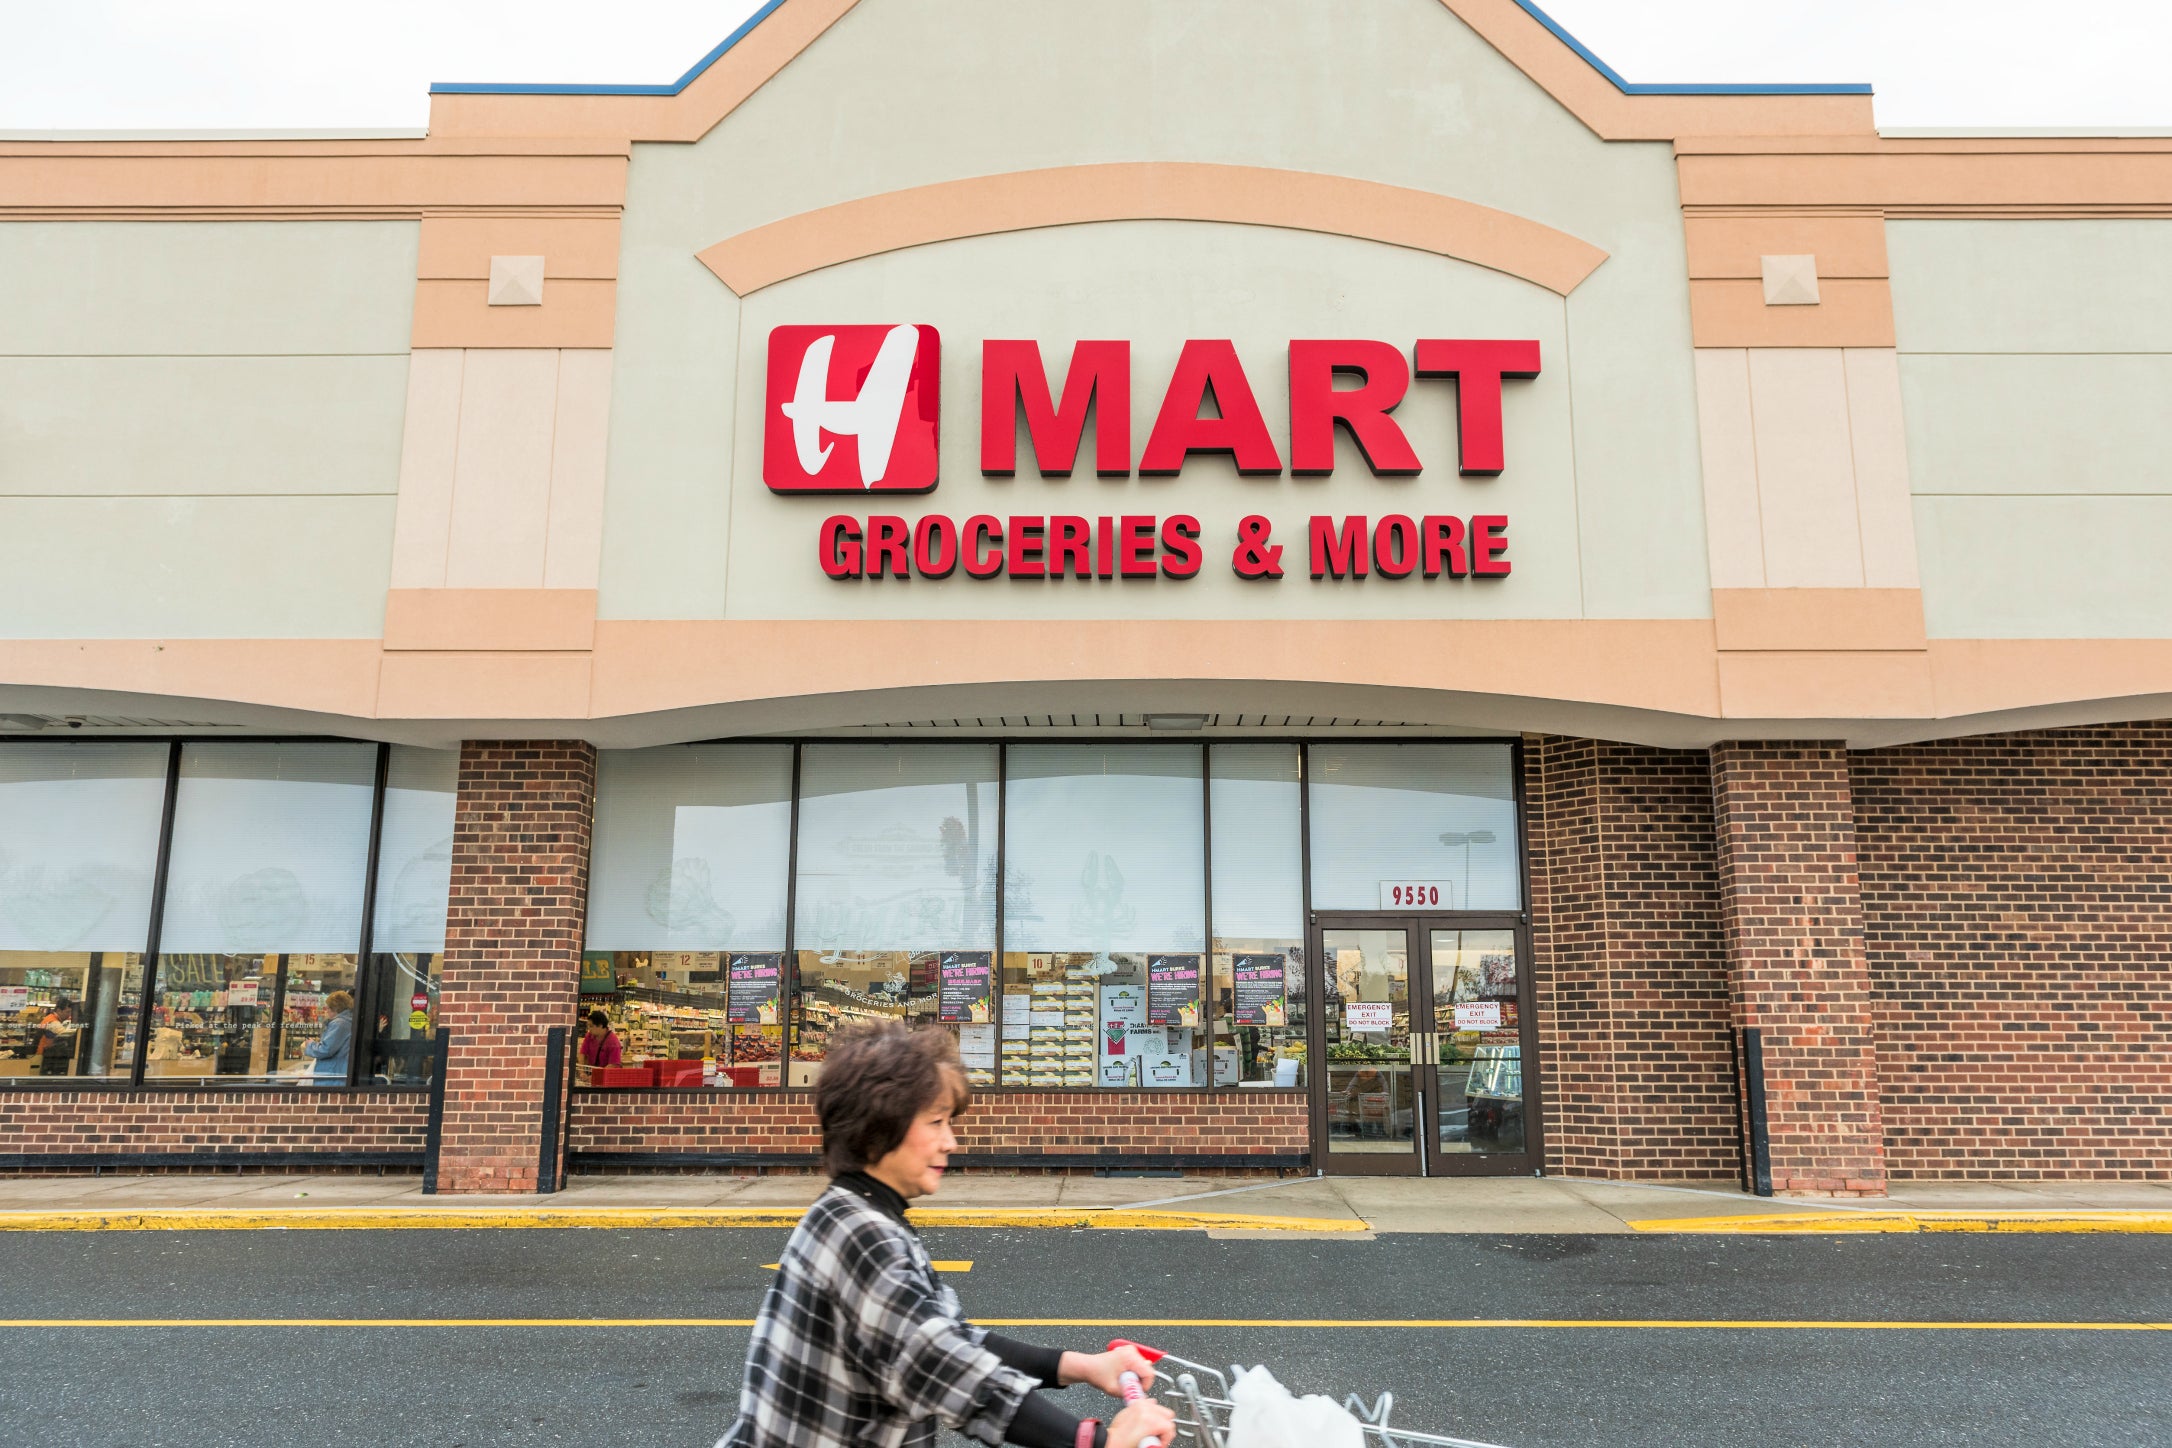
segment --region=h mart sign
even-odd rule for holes
[[[1071,475],[1089,414],[1096,419],[1094,470],[1103,477],[1176,475],[1193,453],[1228,455],[1244,476],[1272,476],[1286,471],[1242,362],[1229,340],[1185,341],[1137,461],[1132,454],[1132,352],[1128,341],[1077,342],[1058,391],[1035,340],[987,340],[982,345],[980,471],[991,478],[1015,476],[1019,416],[1043,476]],[[778,326],[769,337],[763,473],[766,486],[778,493],[928,492],[939,480],[940,337],[933,325]],[[1424,465],[1393,413],[1418,379],[1450,379],[1457,384],[1458,471],[1488,477],[1505,470],[1502,383],[1540,374],[1537,340],[1418,339],[1410,356],[1385,341],[1292,340],[1288,353],[1288,471],[1301,476],[1327,475],[1334,470],[1336,429],[1349,433],[1374,475],[1412,476]]]

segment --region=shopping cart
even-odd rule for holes
[[[1191,1445],[1195,1448],[1228,1448],[1229,1421],[1234,1407],[1230,1397],[1230,1384],[1244,1369],[1233,1366],[1228,1373],[1128,1340],[1111,1341],[1110,1348],[1133,1346],[1150,1361],[1174,1370],[1175,1399],[1169,1404],[1176,1414],[1177,1442],[1162,1448]],[[1343,1406],[1358,1420],[1368,1447],[1396,1448],[1400,1445],[1440,1445],[1444,1448],[1501,1448],[1494,1444],[1394,1427],[1388,1422],[1395,1401],[1392,1392],[1383,1392],[1368,1406],[1358,1394],[1349,1394]],[[1137,1379],[1128,1373],[1123,1378],[1127,1402],[1141,1395]]]

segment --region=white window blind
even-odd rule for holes
[[[395,746],[390,750],[380,840],[372,938],[373,951],[438,954],[444,950],[458,767],[458,752]]]
[[[997,828],[997,750],[995,745],[807,745],[802,754],[795,945],[802,951],[992,949],[995,943],[994,863]]]
[[[102,742],[14,742],[0,748],[0,950],[141,952],[146,945],[169,748],[165,744]]]
[[[773,951],[783,949],[791,809],[791,746],[720,744],[604,752],[600,755],[586,945],[593,950]]]
[[[1301,940],[1304,936],[1299,751],[1296,745],[1266,744],[1217,745],[1210,749],[1213,921],[1215,936],[1225,939]]]
[[[1053,744],[1011,747],[1007,762],[1005,951],[1199,951],[1203,946],[1205,839],[1200,745]]]
[[[377,749],[375,745],[338,743],[190,743],[182,750],[172,850],[160,943],[161,953],[354,952],[358,949]]]
[[[1379,910],[1381,882],[1440,882],[1447,885],[1441,909],[1515,910],[1521,907],[1521,889],[1512,750],[1507,744],[1315,744],[1309,748],[1312,902],[1315,909]]]

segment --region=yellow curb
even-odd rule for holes
[[[1813,1212],[1638,1220],[1627,1223],[1634,1231],[1660,1233],[1762,1234],[1905,1233],[1950,1232],[1979,1233],[2172,1233],[2172,1213],[2143,1210],[2106,1210],[1966,1212]]]
[[[804,1214],[804,1207],[754,1208],[364,1208],[194,1209],[126,1211],[0,1211],[0,1231],[74,1231],[365,1230],[792,1228]],[[1311,1232],[1364,1233],[1368,1225],[1358,1220],[1141,1210],[932,1208],[911,1213],[914,1223],[924,1227],[1129,1230],[1299,1230]]]
[[[1145,1209],[947,1208],[914,1209],[909,1214],[916,1225],[936,1227],[1014,1227],[1119,1230],[1280,1230],[1361,1234],[1370,1230],[1368,1224],[1356,1218],[1322,1218]]]

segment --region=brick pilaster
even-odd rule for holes
[[[1760,1028],[1763,1038],[1772,1174],[1780,1193],[1883,1196],[1886,1176],[1870,977],[1866,960],[1849,757],[1844,743],[1820,742],[1722,742],[1710,751],[1722,920],[1736,1028]]]
[[[1607,741],[1536,737],[1526,743],[1535,988],[1540,1030],[1547,1170],[1568,1175],[1626,1179],[1734,1180],[1741,1160],[1729,1057],[1729,991],[1720,936],[1708,767],[1701,752],[1657,750]]]
[[[440,1023],[455,1036],[447,1076],[438,1181],[447,1192],[520,1192],[536,1190],[548,1028],[573,1024],[577,1002],[595,788],[595,749],[585,741],[467,742],[461,748]]]

